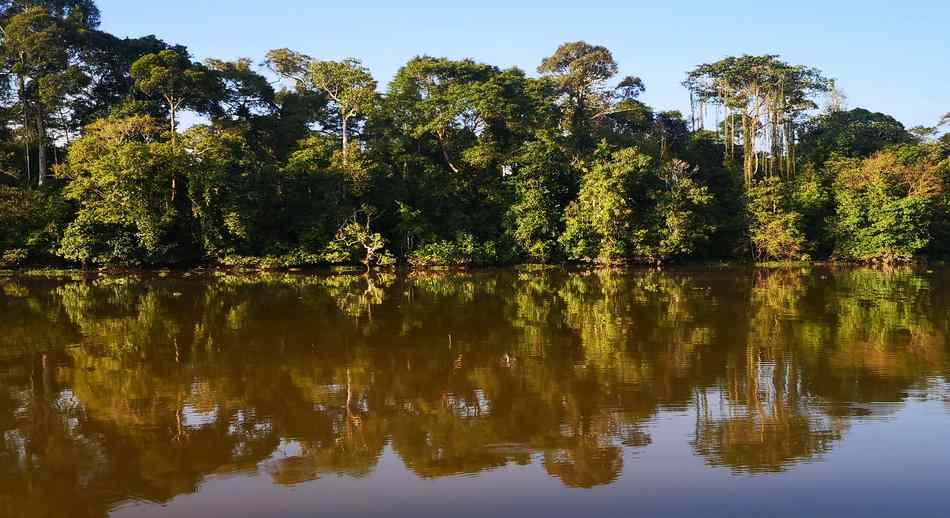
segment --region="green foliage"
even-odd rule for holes
[[[930,243],[932,226],[938,213],[939,204],[947,189],[947,162],[937,162],[939,157],[924,149],[908,146],[880,152],[866,159],[842,158],[833,160],[829,167],[836,172],[835,188],[836,210],[835,232],[837,239],[836,255],[843,258],[865,261],[898,262],[915,259]]]
[[[328,262],[350,264],[356,259],[364,264],[368,271],[373,265],[386,266],[391,266],[395,264],[395,258],[385,248],[387,241],[381,234],[373,231],[373,222],[377,212],[369,207],[363,206],[350,217],[338,230],[333,241],[327,246],[325,257]]]
[[[328,262],[327,257],[323,254],[317,254],[308,252],[301,250],[296,250],[282,255],[247,256],[237,255],[230,255],[221,257],[218,261],[222,265],[240,268],[266,270],[300,267],[309,267],[322,265]]]
[[[563,213],[573,190],[573,174],[559,148],[549,138],[526,143],[522,153],[516,159],[516,169],[514,173],[516,200],[511,207],[512,235],[522,252],[530,260],[544,263],[555,259],[559,253],[557,240],[563,232]]]
[[[660,262],[672,259],[689,257],[698,253],[703,245],[707,243],[715,230],[715,225],[709,217],[708,211],[714,199],[708,188],[697,183],[698,170],[679,160],[674,160],[666,165],[662,173],[663,183],[651,193],[655,206],[654,212],[657,221],[653,222],[651,233],[655,244],[648,245],[639,255],[653,262]]]
[[[714,226],[705,213],[713,199],[708,188],[697,182],[695,169],[679,159],[657,168],[652,159],[632,147],[603,155],[583,177],[578,198],[566,209],[565,230],[560,239],[566,253],[572,260],[602,264],[619,264],[632,261],[657,263],[692,255],[711,237]]]
[[[573,260],[603,264],[619,264],[632,259],[646,239],[647,233],[637,221],[638,202],[644,198],[641,185],[651,171],[652,159],[632,147],[611,153],[601,147],[600,157],[582,177],[579,195],[567,208],[565,215],[565,228],[560,240],[568,257]]]
[[[637,176],[645,174],[650,168],[652,160],[632,147],[612,153],[601,150],[601,157],[583,176],[578,197],[567,207],[565,215],[565,230],[560,240],[568,257],[573,260],[606,264],[621,263],[631,258],[638,242],[644,240],[644,232],[635,228],[635,187]]]
[[[0,255],[0,267],[8,268],[20,266],[28,259],[29,254],[28,250],[19,248],[4,249]]]
[[[86,134],[71,147],[66,164],[57,172],[70,182],[64,192],[65,198],[76,203],[78,208],[76,217],[65,230],[59,252],[64,258],[83,263],[104,264],[162,263],[180,259],[187,251],[176,239],[174,231],[181,213],[171,197],[172,178],[176,171],[181,174],[188,168],[184,156],[176,153],[169,144],[161,140],[157,121],[147,116],[136,116],[124,119],[110,118],[95,123],[88,128]]]
[[[802,226],[802,216],[794,207],[788,187],[775,176],[757,182],[748,192],[749,234],[757,260],[796,260],[807,259],[805,235]]]
[[[910,143],[913,139],[912,135],[906,131],[903,125],[892,117],[881,113],[874,113],[864,109],[858,108],[847,111],[838,111],[820,115],[807,122],[800,137],[799,154],[809,162],[820,166],[835,154],[850,157],[868,158],[874,153],[891,145]]]
[[[69,207],[59,192],[50,192],[33,189],[25,189],[0,185],[0,253],[11,252],[6,262],[19,264],[30,260],[38,262],[53,260],[53,252],[61,236],[64,227],[72,216]]]
[[[360,263],[369,268],[403,262],[418,266],[577,262],[604,264],[649,263],[711,258],[895,260],[950,256],[950,199],[947,193],[945,120],[918,133],[933,144],[891,149],[918,140],[892,117],[863,110],[841,111],[840,94],[818,69],[785,63],[774,55],[730,57],[694,68],[685,80],[693,99],[692,116],[652,108],[640,99],[646,84],[637,76],[616,77],[621,67],[608,48],[580,41],[563,43],[538,66],[540,77],[471,60],[420,55],[406,62],[382,93],[368,69],[356,58],[328,61],[283,48],[267,52],[265,64],[285,82],[272,83],[249,59],[193,61],[187,48],[154,37],[120,38],[96,29],[100,14],[91,0],[21,1],[0,2],[0,202],[0,250],[7,264],[65,260],[86,265],[158,265],[204,262],[252,268],[268,268]],[[708,103],[727,113],[715,132],[704,128]],[[827,112],[812,117],[816,94],[830,90],[834,99]],[[861,162],[876,152],[890,153],[890,166]],[[199,123],[179,132],[178,119],[187,110]],[[57,173],[47,184],[47,168]]]
[[[196,241],[209,259],[236,254],[256,253],[268,225],[266,207],[274,202],[272,187],[275,174],[271,166],[255,155],[241,134],[231,131],[218,131],[206,126],[196,126],[184,134],[182,148],[189,158],[187,173],[187,193],[190,203]]]
[[[178,49],[167,49],[156,53],[144,55],[132,64],[130,73],[136,87],[147,95],[154,96],[163,99],[170,112],[172,137],[176,131],[177,113],[183,106],[200,107],[202,103],[217,96],[219,84],[204,65],[192,62],[187,54]]]
[[[500,247],[495,241],[478,242],[471,234],[460,233],[453,241],[445,240],[426,244],[411,253],[408,259],[409,264],[415,267],[438,266],[475,266],[503,264],[511,260],[511,254],[506,252],[504,247]]]
[[[807,164],[790,185],[792,202],[795,209],[801,216],[801,229],[805,236],[807,253],[811,257],[829,257],[833,251],[834,243],[834,237],[831,222],[834,217],[834,200],[832,182],[826,170],[818,171],[811,164]]]

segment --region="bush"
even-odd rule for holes
[[[19,266],[27,260],[29,253],[26,249],[17,248],[5,250],[0,255],[0,267],[10,268]]]
[[[62,229],[70,216],[69,206],[65,203],[59,193],[0,185],[0,251],[10,251],[12,257],[19,257],[26,253],[16,264],[21,264],[28,259],[36,261],[47,261],[52,259],[52,250],[61,238]]]
[[[328,262],[323,254],[317,254],[300,250],[296,250],[282,255],[250,256],[232,255],[223,257],[219,261],[222,265],[242,268],[259,269],[265,270],[298,267],[317,266]]]
[[[440,241],[424,245],[410,254],[408,261],[410,265],[415,267],[434,266],[469,266],[499,264],[512,260],[511,254],[499,253],[499,246],[493,241],[487,241],[479,244],[471,234],[461,233],[452,241]]]

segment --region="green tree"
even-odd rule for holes
[[[708,242],[715,230],[715,226],[710,216],[709,209],[714,199],[708,188],[698,182],[699,170],[682,160],[674,159],[663,166],[659,176],[662,180],[651,195],[654,199],[655,207],[652,212],[656,221],[652,223],[651,233],[653,242],[639,253],[653,262],[663,262],[668,260],[693,256]]]
[[[394,260],[389,253],[384,251],[387,242],[380,233],[373,232],[373,222],[376,215],[374,210],[364,206],[343,223],[336,233],[334,240],[328,248],[328,257],[331,262],[348,262],[352,256],[358,256],[368,272],[376,265],[388,266],[393,264]]]
[[[912,135],[893,117],[859,108],[846,111],[836,111],[820,115],[807,121],[801,131],[799,149],[801,158],[820,167],[834,154],[849,157],[865,158],[891,145],[911,143],[913,139]]]
[[[542,136],[540,139],[526,143],[521,154],[516,159],[513,174],[517,199],[511,207],[512,231],[514,239],[524,254],[532,260],[545,263],[555,259],[559,253],[558,239],[564,230],[563,219],[565,210],[575,190],[574,174],[561,150],[551,138]]]
[[[177,127],[179,110],[185,107],[195,107],[199,103],[215,96],[216,84],[213,76],[204,65],[191,61],[188,55],[177,49],[169,49],[143,56],[132,64],[131,74],[137,88],[147,95],[161,97],[169,111],[170,134],[173,145],[177,143]]]
[[[232,255],[251,255],[264,253],[263,245],[274,235],[276,222],[272,221],[277,202],[275,190],[276,174],[272,163],[260,157],[241,131],[234,129],[217,130],[208,126],[201,125],[191,128],[182,135],[181,148],[188,158],[189,166],[186,173],[188,198],[196,241],[204,258],[219,259]]]
[[[6,20],[0,30],[3,40],[0,50],[0,58],[4,67],[16,77],[17,93],[20,103],[20,116],[25,131],[34,131],[37,153],[37,181],[41,186],[45,183],[48,173],[49,124],[51,116],[59,110],[66,95],[79,89],[85,80],[84,74],[71,60],[67,38],[67,30],[61,21],[42,6],[30,6]],[[31,174],[29,164],[29,147],[26,146],[26,157],[27,179]]]
[[[835,232],[837,240],[835,254],[843,258],[864,261],[899,262],[915,259],[930,243],[932,230],[941,200],[947,188],[946,180],[950,164],[937,153],[929,152],[927,147],[904,146],[879,152],[866,159],[842,158],[833,160],[829,167],[836,173],[834,189],[836,208]]]
[[[327,95],[335,107],[340,125],[344,165],[349,153],[349,127],[351,119],[366,114],[376,103],[376,83],[369,72],[358,59],[348,58],[341,61],[320,61],[284,48],[268,52],[267,59],[273,69],[283,76],[294,80],[310,89],[321,91]]]
[[[559,88],[563,115],[562,128],[571,132],[574,149],[581,153],[593,151],[597,141],[594,130],[596,123],[615,111],[612,105],[615,91],[607,86],[606,82],[616,75],[619,68],[610,51],[602,46],[589,44],[583,41],[575,41],[561,44],[553,54],[542,61],[536,70],[541,74],[552,79]],[[621,100],[633,100],[643,89],[643,85],[639,78],[630,77],[623,80],[618,86]]]
[[[737,137],[741,139],[744,178],[747,188],[751,188],[756,174],[762,171],[768,174],[774,171],[790,176],[794,175],[796,162],[796,133],[797,119],[803,112],[817,107],[812,98],[828,89],[828,80],[816,69],[799,65],[790,65],[778,59],[776,55],[753,56],[745,55],[738,57],[728,57],[712,63],[699,65],[688,73],[684,84],[690,92],[694,107],[694,126],[703,127],[701,117],[708,103],[724,107],[726,124],[723,129],[723,138],[727,148],[727,160],[731,161]],[[737,121],[741,127],[735,127]]]
[[[600,156],[582,178],[578,197],[567,208],[565,214],[565,229],[559,240],[571,260],[594,262],[601,264],[618,264],[630,260],[638,243],[646,236],[634,228],[638,208],[635,201],[637,177],[648,173],[652,164],[652,159],[633,148],[629,148],[610,153],[602,148]]]
[[[795,209],[788,186],[775,176],[758,181],[748,192],[749,237],[757,260],[799,260],[807,258],[805,254],[807,245],[802,227],[801,214]]]
[[[84,136],[72,145],[64,165],[58,173],[69,182],[64,191],[65,198],[77,204],[76,218],[66,227],[58,253],[64,258],[85,264],[107,264],[166,263],[181,259],[191,251],[179,231],[182,215],[166,194],[174,176],[183,174],[187,167],[184,156],[175,152],[174,146],[162,140],[158,121],[148,116],[133,116],[126,118],[112,118],[99,121],[88,127]]]

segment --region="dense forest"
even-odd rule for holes
[[[215,264],[266,268],[332,264],[485,265],[523,262],[617,264],[702,260],[834,260],[891,262],[950,256],[950,154],[949,113],[931,127],[906,128],[891,116],[848,106],[835,81],[813,67],[786,63],[778,55],[736,56],[697,66],[683,75],[691,113],[655,110],[639,99],[647,86],[638,76],[622,77],[609,49],[581,41],[565,43],[541,60],[536,75],[467,60],[419,56],[406,63],[383,89],[359,60],[325,61],[286,48],[270,50],[260,65],[249,59],[196,61],[184,46],[152,37],[120,38],[97,29],[101,15],[92,0],[0,0],[0,267],[57,263],[87,266],[126,266]]]

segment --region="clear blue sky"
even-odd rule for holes
[[[688,95],[680,84],[686,71],[697,64],[736,54],[778,53],[789,62],[814,66],[835,78],[848,96],[848,105],[891,114],[908,126],[933,124],[950,109],[950,0],[840,0],[771,2],[731,0],[693,2],[654,0],[547,2],[508,0],[455,1],[367,0],[362,1],[272,0],[267,2],[244,0],[97,0],[102,13],[102,28],[122,37],[153,34],[169,42],[186,44],[196,59],[248,57],[260,62],[268,49],[286,47],[323,59],[360,58],[383,86],[409,58],[421,54],[459,58],[467,57],[503,67],[518,66],[533,75],[536,65],[562,42],[581,39],[610,48],[624,75],[639,75],[648,87],[643,99],[656,108],[688,110]]]

